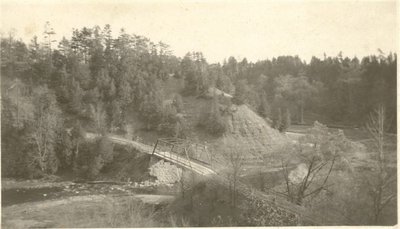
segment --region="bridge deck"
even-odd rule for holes
[[[161,151],[156,149],[153,155],[181,166],[185,168],[193,171],[201,175],[207,176],[208,175],[217,174],[213,170],[205,165],[194,160],[189,159],[178,154],[166,151]],[[112,142],[124,145],[128,145],[133,147],[137,150],[143,153],[152,154],[153,152],[153,147],[139,142],[130,140],[114,135],[108,135],[108,137]],[[92,133],[87,133],[86,136],[89,139],[93,139],[100,136]]]

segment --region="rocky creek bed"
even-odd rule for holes
[[[42,201],[56,199],[66,197],[92,195],[99,195],[103,194],[106,195],[110,194],[115,195],[148,194],[169,195],[173,194],[175,189],[173,185],[162,185],[152,182],[145,181],[140,183],[130,182],[115,184],[112,182],[76,183],[72,183],[61,182],[46,186],[40,185],[36,186],[18,187],[7,187],[2,189],[2,207],[7,206],[29,202]]]

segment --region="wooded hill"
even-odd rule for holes
[[[55,173],[60,167],[71,168],[79,167],[75,155],[76,151],[87,150],[93,146],[81,146],[82,130],[101,132],[124,132],[133,110],[147,129],[164,135],[184,138],[189,136],[190,128],[186,127],[181,114],[185,113],[182,100],[188,96],[203,97],[214,87],[233,96],[232,102],[238,105],[246,104],[275,128],[283,131],[292,123],[305,123],[311,115],[330,124],[362,125],[371,111],[379,104],[386,105],[387,131],[396,132],[396,54],[381,54],[361,58],[343,56],[340,52],[336,57],[313,58],[307,63],[297,56],[283,56],[253,63],[229,57],[224,63],[209,64],[201,52],[188,53],[182,58],[175,56],[169,46],[161,42],[155,43],[142,36],[128,33],[121,28],[118,37],[113,37],[110,26],[74,29],[70,39],[63,38],[58,44],[52,41],[53,31],[48,23],[42,39],[35,37],[27,44],[10,34],[1,38],[2,154],[3,176],[25,176],[34,170],[40,173]],[[228,129],[222,117],[224,110],[220,108],[231,106],[213,97],[199,128],[204,128],[211,136],[220,136]],[[176,91],[166,86],[172,77],[183,89]],[[97,152],[104,152],[112,146],[104,138]],[[111,160],[108,156],[102,153],[90,156],[103,162]],[[90,158],[80,159],[89,162]],[[92,169],[94,174],[99,171]]]

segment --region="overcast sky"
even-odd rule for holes
[[[201,3],[193,1],[124,1],[76,1],[43,0],[38,2],[1,0],[1,30],[5,35],[10,28],[17,29],[17,35],[27,41],[34,35],[42,36],[45,22],[49,21],[55,30],[57,39],[63,36],[70,37],[72,29],[87,26],[110,24],[116,35],[122,26],[127,32],[146,36],[155,42],[162,41],[169,44],[175,55],[182,56],[189,51],[201,51],[209,62],[221,61],[231,55],[240,59],[244,57],[251,61],[275,57],[281,55],[298,55],[308,62],[313,55],[322,57],[324,52],[328,55],[337,55],[341,50],[345,56],[363,56],[376,53],[378,48],[386,52],[395,51],[397,38],[396,23],[396,1],[284,1],[234,1],[205,1]]]

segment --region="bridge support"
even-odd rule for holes
[[[156,149],[158,144],[159,140],[157,139],[156,143],[152,152],[152,155],[154,155]]]
[[[157,156],[150,155],[149,163],[148,166],[149,168],[153,165],[160,161],[161,160],[163,160],[156,157]]]

